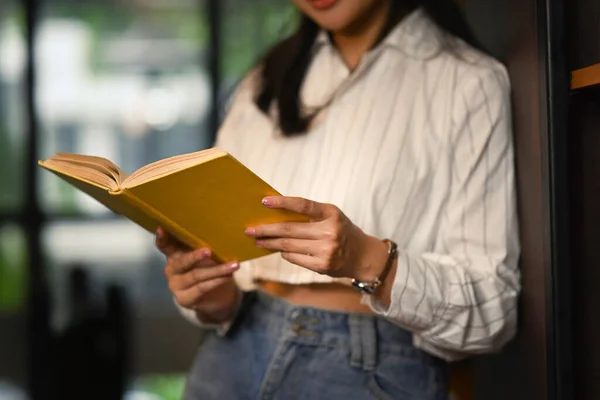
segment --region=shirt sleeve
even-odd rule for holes
[[[221,323],[207,323],[202,321],[198,319],[196,312],[192,309],[187,308],[183,307],[177,303],[174,298],[174,303],[176,307],[179,311],[182,316],[189,322],[198,327],[204,330],[215,330],[219,336],[224,336],[229,331],[233,323],[236,319],[240,309],[243,297],[243,292],[240,291],[237,297],[237,301],[234,312],[231,318]]]
[[[508,76],[503,66],[496,65],[491,68],[470,74],[468,83],[456,92],[452,115],[451,145],[452,157],[452,181],[447,201],[442,211],[441,223],[432,252],[422,253],[400,251],[391,296],[391,304],[387,307],[368,295],[363,300],[377,313],[414,332],[414,342],[416,346],[448,360],[460,359],[469,354],[495,352],[513,337],[516,331],[517,311],[517,299],[520,288],[520,275],[518,269],[519,248],[514,164],[510,108],[510,86]]]

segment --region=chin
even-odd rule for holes
[[[358,21],[373,7],[385,2],[383,0],[322,0],[328,2],[329,6],[322,8],[315,7],[314,1],[319,0],[293,0],[299,10],[308,16],[323,29],[336,33],[346,31]]]
[[[338,18],[333,17],[331,18],[317,18],[311,17],[322,29],[329,31],[333,33],[338,33],[346,31],[349,29],[349,24],[345,20]]]

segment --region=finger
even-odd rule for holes
[[[168,257],[180,252],[185,251],[189,251],[188,247],[170,235],[161,227],[159,227],[156,232],[156,236],[155,241],[157,248],[164,254]]]
[[[297,253],[315,255],[320,252],[319,246],[321,242],[314,240],[295,239],[285,238],[275,238],[273,239],[261,239],[256,241],[256,246],[275,251]]]
[[[238,262],[234,262],[211,267],[193,269],[184,274],[173,276],[169,281],[169,289],[173,292],[184,290],[202,282],[225,276],[229,276],[233,273],[238,270],[240,266]]]
[[[225,277],[221,277],[199,283],[185,290],[180,291],[175,293],[175,297],[178,304],[182,306],[182,307],[191,308],[201,300],[201,298],[209,292],[226,283],[232,279],[231,277],[227,276]]]
[[[173,256],[167,266],[167,275],[181,275],[194,268],[203,267],[208,267],[217,265],[215,261],[210,258],[210,251],[207,249],[200,249],[192,251],[181,252]]]
[[[320,259],[311,255],[297,253],[283,252],[281,254],[282,258],[292,263],[305,268],[309,269],[318,273],[323,274],[326,272],[324,262]]]
[[[294,222],[282,223],[265,225],[249,228],[245,232],[248,236],[255,237],[292,238],[303,239],[319,239],[322,235],[318,223]]]
[[[263,205],[270,208],[283,209],[305,215],[314,220],[324,220],[328,215],[328,209],[330,205],[321,203],[298,197],[293,197],[277,196],[275,197],[265,197],[263,200]]]

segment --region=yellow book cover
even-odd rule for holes
[[[193,248],[209,247],[218,261],[224,262],[249,260],[270,254],[268,250],[256,247],[253,239],[246,236],[244,232],[246,228],[263,224],[291,221],[306,221],[307,217],[286,211],[266,208],[261,203],[263,196],[280,196],[278,192],[229,154],[216,147],[198,152],[172,157],[144,166],[130,175],[125,174],[118,166],[104,158],[76,154],[60,153],[44,161],[39,162],[40,166],[52,172],[78,189],[86,193],[116,213],[124,216],[150,232],[161,226],[182,242]]]

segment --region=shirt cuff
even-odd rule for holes
[[[398,266],[391,289],[389,305],[381,303],[376,296],[370,295],[362,295],[361,303],[369,307],[377,314],[414,333],[419,333],[427,330],[431,328],[437,318],[439,310],[433,309],[423,296],[423,291],[425,274],[419,268],[420,265],[418,260],[409,260],[410,256],[406,253],[398,252]],[[406,265],[412,265],[412,268],[405,268]]]
[[[361,304],[367,306],[373,310],[376,314],[381,315],[387,317],[390,306],[382,303],[369,294],[363,294],[361,300]]]
[[[225,336],[230,330],[239,313],[244,294],[240,289],[236,301],[235,310],[229,319],[220,323],[207,323],[199,320],[195,310],[180,306],[174,299],[175,304],[184,318],[196,326],[202,329],[216,331],[217,335],[221,336]]]

